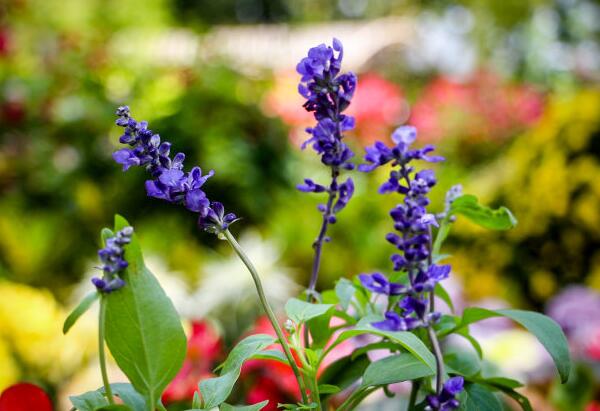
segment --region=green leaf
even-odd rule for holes
[[[108,400],[101,393],[97,391],[90,391],[83,394],[76,396],[70,396],[69,398],[72,404],[77,410],[82,411],[93,411],[98,408],[109,404]]]
[[[319,378],[319,384],[326,384],[338,386],[343,390],[349,387],[361,378],[364,372],[370,363],[368,356],[364,354],[356,357],[349,355],[341,358],[333,362],[324,370]]]
[[[287,358],[283,352],[279,350],[273,349],[271,350],[267,350],[261,351],[257,353],[250,358],[255,359],[259,359],[274,360],[285,364],[289,364]]]
[[[335,385],[329,384],[322,384],[318,386],[318,390],[321,395],[328,394],[335,394],[341,391],[341,388]]]
[[[91,306],[99,297],[101,295],[95,290],[85,296],[73,311],[69,314],[64,323],[63,328],[63,334],[67,334],[70,329],[76,322]]]
[[[312,339],[311,347],[316,348],[314,349],[324,348],[328,342],[333,332],[329,325],[333,314],[333,310],[329,310],[324,314],[316,317],[309,320],[306,324],[310,332]]]
[[[424,343],[412,333],[408,332],[403,332],[383,331],[373,327],[371,323],[382,319],[379,317],[373,316],[363,317],[354,329],[348,330],[341,333],[332,345],[335,346],[344,341],[355,336],[365,334],[372,334],[387,338],[401,346],[411,353],[430,368],[431,370],[435,370],[435,358]]]
[[[259,403],[251,405],[245,406],[234,406],[224,403],[220,405],[219,409],[221,411],[258,411],[265,407],[268,403],[270,401],[266,400]]]
[[[503,406],[497,397],[489,390],[483,386],[478,384],[467,384],[465,390],[461,396],[459,411],[503,411]]]
[[[335,292],[339,299],[340,304],[345,312],[347,310],[354,295],[356,290],[354,284],[349,280],[345,278],[340,278],[335,286]]]
[[[362,387],[387,385],[389,384],[421,378],[434,375],[434,371],[413,355],[408,353],[402,353],[402,354],[390,356],[377,361],[370,364],[365,371],[362,383]]]
[[[533,411],[533,410],[529,401],[526,397],[514,390],[514,389],[524,386],[519,382],[510,378],[500,377],[492,377],[488,378],[477,378],[473,380],[481,385],[485,386],[491,389],[500,391],[512,398],[518,403],[523,411]]]
[[[301,324],[309,320],[325,314],[334,307],[332,304],[312,304],[292,297],[285,305],[285,310],[288,318],[297,324]]]
[[[137,392],[131,384],[127,383],[113,383],[110,384],[113,394],[117,396],[127,405],[134,411],[146,411],[148,408],[146,402],[144,398],[141,394]],[[105,393],[104,387],[102,387],[97,390],[103,394]]]
[[[517,220],[509,210],[505,207],[500,207],[494,210],[488,207],[479,204],[476,196],[466,194],[459,197],[452,203],[450,210],[450,214],[459,214],[464,216],[473,222],[485,228],[493,230],[507,230],[517,226]]]
[[[466,350],[454,349],[448,349],[444,354],[444,362],[446,365],[446,371],[449,373],[470,377],[478,374],[481,370],[481,364],[477,355]]]
[[[524,327],[535,336],[546,349],[551,356],[554,362],[562,382],[567,382],[569,375],[571,366],[571,362],[568,344],[565,336],[561,328],[554,320],[540,313],[528,311],[511,309],[494,310],[472,307],[465,310],[463,314],[463,319],[458,328],[461,328],[475,322],[494,317],[503,316],[511,319]]]
[[[106,320],[106,342],[116,362],[136,390],[146,398],[149,404],[155,404],[168,384],[175,376],[183,364],[187,348],[186,338],[177,313],[171,301],[167,296],[154,276],[145,266],[137,237],[133,234],[131,242],[125,248],[125,257],[129,264],[123,275],[126,285],[122,288],[105,296],[107,305]],[[129,225],[121,216],[115,216],[115,232]]]
[[[112,404],[114,405],[110,405],[99,407],[101,408],[96,408],[95,411],[132,411],[132,410],[129,406],[122,404]]]
[[[222,365],[221,376],[205,380],[200,382],[199,387],[204,403],[204,409],[210,409],[216,407],[223,403],[231,393],[233,387],[239,376],[243,362],[252,357],[274,343],[276,341],[274,337],[264,334],[258,334],[247,337],[238,343],[231,352],[226,360]]]

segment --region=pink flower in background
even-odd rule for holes
[[[357,87],[352,104],[348,110],[348,114],[356,117],[356,134],[363,144],[368,144],[376,139],[388,134],[392,128],[404,122],[408,116],[408,106],[400,87],[375,73],[367,73],[359,76]],[[277,74],[273,88],[268,92],[263,101],[262,108],[266,115],[280,118],[288,125],[292,127],[290,138],[299,146],[305,137],[304,128],[310,126],[314,122],[313,115],[302,108],[304,101],[302,97],[297,91],[297,72],[286,72]]]
[[[408,104],[400,87],[375,73],[367,73],[360,76],[353,103],[348,110],[348,114],[354,116],[356,120],[356,133],[363,144],[369,144],[389,134],[390,130],[406,121],[409,113]]]
[[[437,141],[443,138],[455,138],[477,140],[495,139],[500,140],[505,139],[524,129],[538,119],[542,112],[544,101],[542,95],[529,86],[507,84],[491,71],[480,71],[467,82],[459,82],[446,77],[439,77],[428,84],[413,107],[410,118],[410,123],[416,126],[425,140]]]
[[[162,399],[165,403],[169,403],[179,401],[191,401],[197,388],[199,381],[208,378],[214,377],[212,371],[214,368],[223,357],[223,345],[220,337],[214,328],[206,321],[197,321],[192,324],[192,332],[188,339],[188,344],[187,355],[183,365],[179,373],[166,389]]]

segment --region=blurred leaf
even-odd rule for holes
[[[331,304],[312,304],[292,297],[285,305],[285,310],[289,319],[299,325],[311,319],[322,315],[331,310],[334,306]]]
[[[267,350],[261,351],[257,353],[250,358],[255,359],[260,359],[273,360],[281,362],[285,364],[289,364],[287,358],[283,352],[279,350],[273,349],[271,350]]]
[[[377,361],[370,364],[365,371],[363,376],[362,387],[387,385],[399,382],[413,380],[433,375],[436,373],[413,355],[408,353],[402,353],[402,354],[390,356]]]
[[[230,353],[228,357],[222,365],[221,376],[205,380],[200,382],[199,387],[202,396],[204,408],[209,409],[216,407],[223,403],[231,393],[233,387],[239,376],[242,366],[244,362],[275,342],[275,338],[269,335],[263,334],[257,334],[245,338],[236,345]]]
[[[339,299],[339,301],[344,311],[347,310],[356,290],[353,283],[349,280],[345,278],[340,278],[335,286],[335,292]]]
[[[455,199],[450,208],[450,214],[459,214],[464,216],[476,224],[488,229],[495,230],[507,230],[517,226],[517,221],[510,211],[505,206],[494,210],[488,207],[479,204],[476,196],[466,194]]]
[[[340,387],[330,384],[319,384],[318,389],[319,393],[323,395],[328,394],[335,394],[341,391]]]
[[[95,290],[85,296],[73,311],[69,314],[64,323],[63,328],[63,334],[67,334],[70,329],[77,321],[91,306],[99,297],[101,295]]]
[[[96,408],[95,411],[132,411],[132,410],[129,406],[122,404],[112,404],[114,405],[103,406],[99,408]]]
[[[224,403],[220,405],[219,410],[222,411],[258,411],[265,407],[268,403],[270,401],[266,400],[259,403],[251,405],[243,406],[234,406]]]
[[[571,362],[568,343],[566,338],[561,328],[554,320],[540,313],[528,311],[511,309],[491,310],[475,307],[471,307],[464,310],[462,322],[458,325],[458,329],[473,323],[489,318],[500,316],[507,317],[520,324],[533,334],[547,350],[553,359],[558,372],[563,383],[568,380],[571,366]]]
[[[497,397],[489,390],[483,386],[478,384],[467,384],[463,393],[460,399],[460,404],[459,411],[503,411],[503,406]]]
[[[466,350],[450,349],[444,353],[444,362],[446,365],[446,370],[448,373],[452,373],[468,377],[474,376],[481,371],[481,365],[478,357],[472,352]]]
[[[146,411],[147,409],[146,401],[142,395],[136,391],[132,385],[128,383],[112,383],[110,385],[114,395],[116,395],[127,405],[134,411]],[[104,387],[102,387],[97,390],[104,394]]]
[[[325,368],[319,378],[319,384],[326,384],[338,386],[343,390],[349,387],[357,381],[363,376],[364,372],[370,363],[370,361],[367,355],[363,354],[355,358],[351,355],[343,357],[335,361]]]
[[[82,411],[93,411],[102,406],[109,405],[108,400],[100,392],[96,391],[90,391],[83,394],[76,396],[70,396],[69,398],[72,404],[77,410]]]
[[[130,244],[125,247],[125,257],[129,264],[123,275],[126,285],[122,288],[105,296],[107,304],[106,323],[106,342],[115,360],[137,391],[145,397],[150,404],[155,404],[166,387],[181,368],[187,349],[186,338],[177,313],[172,303],[150,271],[145,267],[139,243],[134,233]],[[115,216],[115,232],[130,224],[120,216]]]

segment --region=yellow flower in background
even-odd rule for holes
[[[2,346],[13,353],[22,367],[21,372],[32,373],[51,382],[59,382],[73,373],[95,350],[95,323],[92,318],[84,316],[66,337],[62,333],[62,324],[68,312],[54,299],[49,291],[6,281],[0,281],[0,346],[0,360],[3,354]]]
[[[1,338],[0,341],[0,365],[1,363],[0,372],[0,393],[5,388],[10,385],[14,383],[19,379],[20,373],[18,367],[9,347]]]
[[[462,219],[453,229],[460,241],[462,247],[451,252],[456,260],[455,269],[464,276],[468,296],[481,298],[492,295],[508,297],[516,302],[524,292],[531,299],[544,302],[564,283],[587,279],[590,284],[600,284],[598,271],[590,261],[590,251],[600,239],[598,229],[600,222],[600,162],[596,154],[600,128],[600,89],[588,89],[573,94],[552,96],[539,122],[523,134],[515,138],[506,151],[495,160],[471,174],[465,188],[466,193],[478,193],[482,203],[494,206],[505,205],[514,213],[520,223],[516,228],[505,233],[488,232]],[[467,260],[474,255],[478,256],[473,263]]]

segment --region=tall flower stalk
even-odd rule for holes
[[[426,328],[436,362],[436,381],[435,394],[427,398],[430,410],[450,410],[458,407],[458,401],[455,397],[462,388],[462,379],[443,382],[444,368],[440,344],[433,326],[439,319],[441,314],[435,311],[434,301],[436,284],[448,277],[451,269],[450,265],[438,265],[433,263],[432,228],[438,226],[436,216],[426,211],[429,201],[427,195],[436,182],[433,170],[417,170],[410,164],[415,160],[434,162],[444,161],[442,157],[429,155],[434,149],[431,145],[420,149],[410,148],[417,136],[416,128],[409,126],[404,126],[397,129],[391,136],[395,146],[389,147],[380,141],[367,148],[365,159],[367,163],[359,165],[359,170],[368,172],[389,163],[393,168],[387,181],[380,186],[379,193],[400,193],[404,200],[390,211],[395,231],[387,234],[386,240],[397,248],[399,252],[392,255],[393,270],[407,274],[407,284],[391,282],[382,273],[364,274],[359,276],[364,287],[374,292],[390,296],[400,296],[399,302],[387,309],[384,320],[371,324],[378,329],[389,331],[408,331],[420,328]]]
[[[302,149],[309,145],[321,156],[321,162],[331,169],[331,179],[327,186],[315,183],[312,179],[305,179],[304,183],[297,186],[300,191],[319,193],[326,192],[328,196],[325,204],[320,204],[318,208],[322,215],[321,227],[313,244],[314,254],[311,274],[307,291],[307,299],[311,299],[315,292],[320,266],[323,245],[328,239],[327,235],[328,225],[336,223],[336,214],[342,210],[352,197],[354,190],[353,180],[348,178],[341,184],[338,179],[342,170],[351,170],[355,166],[348,161],[355,155],[343,141],[344,132],[354,129],[355,121],[353,117],[342,113],[348,108],[357,85],[357,78],[352,72],[340,74],[343,52],[342,43],[334,37],[332,47],[322,44],[310,49],[307,56],[298,63],[297,71],[302,77],[297,91],[306,99],[304,107],[307,111],[312,112],[318,124],[305,130],[311,137],[303,144]]]
[[[138,122],[132,117],[128,106],[118,107],[116,124],[124,128],[124,133],[118,141],[129,146],[113,153],[113,159],[123,166],[124,172],[133,166],[142,166],[148,171],[151,177],[145,184],[148,196],[183,206],[189,210],[199,214],[198,223],[201,228],[228,241],[231,246],[249,271],[254,281],[260,302],[276,333],[280,344],[297,380],[304,403],[308,404],[309,400],[302,375],[297,365],[284,333],[267,299],[259,276],[254,266],[228,229],[237,219],[234,213],[225,213],[224,206],[219,202],[209,200],[202,188],[206,181],[215,174],[213,170],[204,175],[199,167],[193,167],[190,172],[185,172],[183,163],[186,156],[181,152],[170,158],[171,143],[161,140],[160,136],[152,132],[145,121]]]

